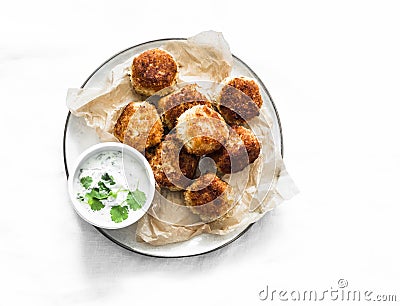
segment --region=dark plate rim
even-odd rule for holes
[[[177,256],[163,256],[144,253],[134,249],[118,241],[109,235],[101,228],[94,226],[97,230],[107,238],[114,243],[127,250],[138,254],[150,257],[159,258],[181,258],[198,256],[207,254],[223,248],[224,247],[230,244],[246,233],[255,223],[252,223],[236,236],[222,245],[208,251],[194,254]],[[247,68],[256,78],[258,82],[266,92],[272,104],[274,111],[276,115],[279,127],[280,134],[281,150],[281,154],[283,158],[283,142],[282,127],[280,118],[275,104],[268,90],[264,84],[255,72],[244,62],[239,58],[232,54],[232,56]],[[108,59],[104,62],[92,72],[82,85],[81,88],[83,88],[92,77],[96,73],[106,64],[113,59],[119,55],[134,48],[150,43],[167,41],[174,40],[186,40],[186,38],[165,38],[163,39],[158,39],[149,41],[132,46],[121,51],[117,53]],[[68,112],[67,117],[65,123],[63,135],[63,157],[64,167],[67,179],[69,178],[69,173],[67,165],[66,150],[66,135],[71,112]]]

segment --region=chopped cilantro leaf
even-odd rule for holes
[[[137,189],[134,191],[129,191],[127,196],[126,201],[129,206],[132,210],[137,210],[141,208],[144,204],[146,201],[146,197],[145,193]]]
[[[85,189],[88,189],[93,181],[93,179],[89,176],[85,176],[87,177],[82,177],[80,180],[80,182]]]
[[[100,188],[94,188],[88,193],[85,194],[86,198],[96,198],[100,200],[109,198],[108,197],[108,192],[105,193],[104,191],[99,189]]]
[[[107,173],[103,174],[101,178],[102,180],[107,182],[111,185],[115,185],[115,182],[113,177]]]
[[[95,198],[90,198],[89,200],[88,198],[88,203],[93,211],[98,211],[105,207],[105,206],[99,199]]]
[[[119,191],[115,192],[111,191],[109,192],[109,196],[115,199],[117,198],[118,192]]]
[[[113,206],[110,211],[112,221],[116,222],[114,223],[119,223],[128,218],[128,208],[127,206],[123,206],[117,205],[118,206]]]
[[[100,191],[105,191],[106,193],[110,193],[111,191],[111,189],[106,186],[104,182],[100,181],[99,180],[98,185]]]

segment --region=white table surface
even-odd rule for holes
[[[400,24],[396,1],[266,1],[263,7],[253,1],[235,2],[203,1],[193,8],[187,2],[123,1],[64,1],[8,1],[0,11],[0,61],[2,149],[1,156],[0,270],[1,274],[0,305],[182,305],[255,305],[268,303],[259,300],[259,292],[268,286],[272,290],[322,290],[336,287],[339,279],[347,280],[349,289],[372,290],[377,294],[395,294],[400,301],[400,251],[398,237],[400,226],[399,176],[400,164],[399,123],[400,45],[398,31]],[[249,64],[266,84],[277,106],[283,125],[285,154],[284,160],[301,193],[293,199],[284,203],[250,229],[244,236],[229,246],[207,255],[182,259],[157,259],[134,254],[115,245],[78,217],[70,206],[62,155],[62,139],[66,114],[65,99],[67,88],[78,87],[99,64],[120,50],[145,41],[169,37],[187,37],[209,28],[223,32],[233,53]],[[277,304],[299,304],[292,301],[283,302],[274,297]],[[317,304],[333,303],[326,299]]]

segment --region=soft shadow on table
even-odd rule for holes
[[[207,271],[221,264],[227,259],[234,257],[236,263],[246,259],[246,254],[257,249],[259,244],[267,245],[272,238],[273,232],[272,227],[274,226],[270,219],[272,214],[270,213],[253,225],[249,230],[236,240],[230,244],[220,249],[207,254],[192,257],[180,258],[157,258],[141,255],[127,250],[115,244],[83,220],[79,220],[82,231],[82,263],[88,278],[106,278],[119,277],[127,275],[139,274],[143,272],[168,272],[168,274],[185,275],[189,272],[194,273],[202,271]]]

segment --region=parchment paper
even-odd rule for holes
[[[151,207],[147,214],[138,222],[136,233],[137,240],[156,245],[162,245],[187,240],[202,233],[208,233],[222,235],[255,222],[281,202],[290,198],[297,193],[297,189],[287,172],[280,154],[277,149],[271,131],[273,122],[265,105],[261,109],[260,116],[250,120],[248,124],[255,134],[262,146],[262,151],[258,159],[239,173],[222,177],[232,188],[232,196],[237,204],[224,216],[210,223],[201,222],[200,218],[183,205],[182,193],[163,190],[157,190]],[[124,106],[131,101],[141,102],[143,98],[132,91],[129,75],[132,58],[124,63],[115,67],[110,73],[103,88],[68,89],[67,106],[75,116],[83,117],[89,126],[95,128],[101,141],[118,141],[113,135],[113,127]],[[168,42],[162,47],[173,55],[178,63],[179,69],[179,82],[184,82],[196,80],[206,80],[216,82],[220,82],[226,77],[230,75],[233,61],[228,45],[221,33],[207,31],[183,41]]]

